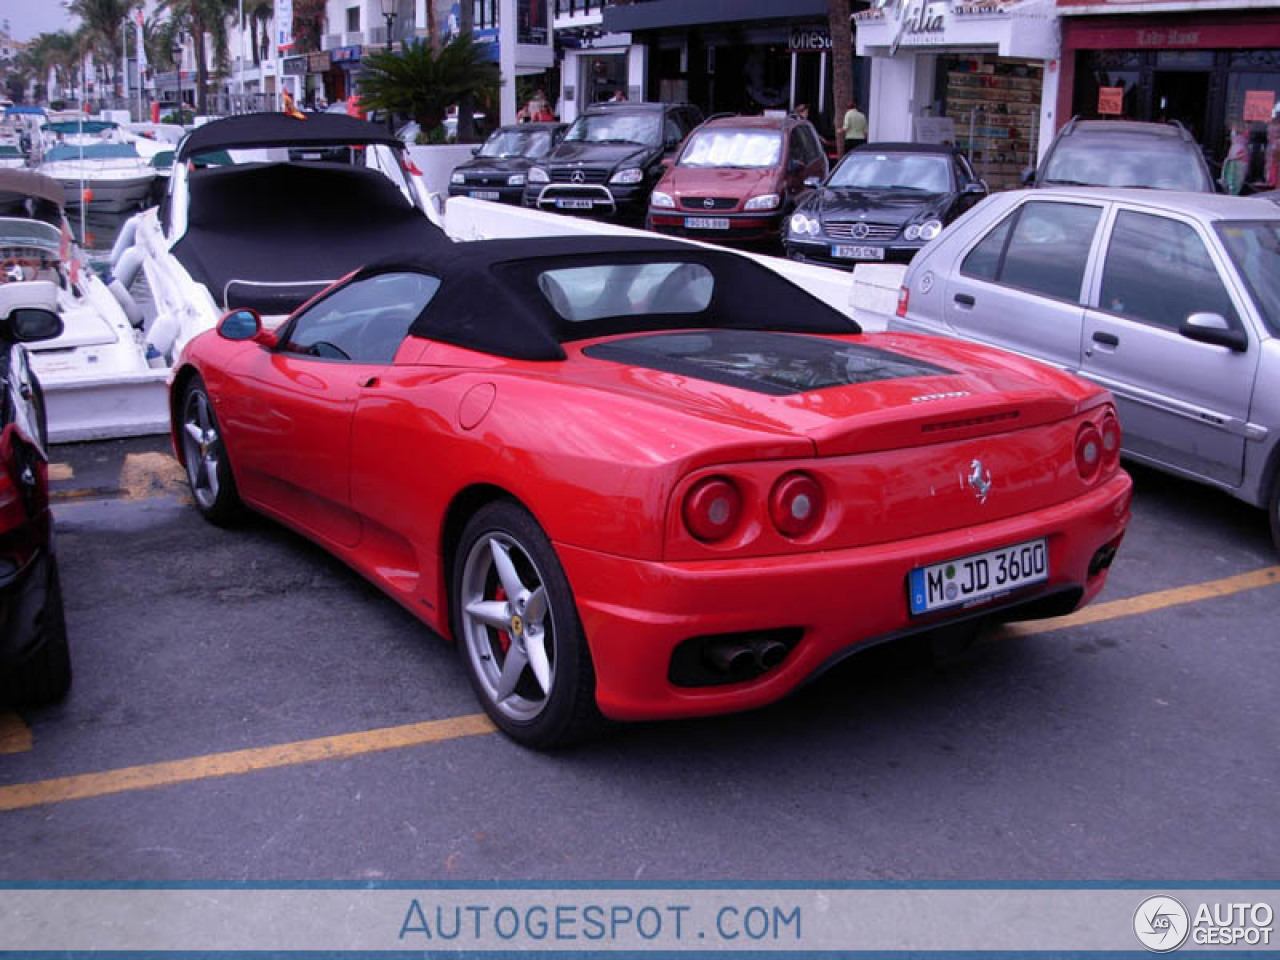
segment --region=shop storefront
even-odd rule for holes
[[[356,78],[360,72],[363,49],[359,44],[334,48],[329,51],[332,68],[327,75],[326,97],[330,103],[347,99],[356,93]]]
[[[645,100],[691,101],[708,114],[723,112],[757,114],[765,110],[790,109],[805,103],[820,131],[830,136],[835,116],[844,112],[833,103],[831,66],[832,62],[826,0],[653,0],[647,3],[611,6],[604,11],[605,29],[631,32],[635,45],[648,50],[647,72],[639,89]],[[854,85],[861,89],[861,64],[854,63]]]
[[[1186,126],[1216,166],[1227,157],[1234,128],[1240,150],[1247,154],[1247,182],[1275,184],[1275,163],[1267,174],[1268,126],[1272,143],[1280,139],[1280,124],[1274,123],[1280,98],[1280,9],[1253,7],[1207,9],[1205,3],[1159,4],[1110,0],[1106,3],[1075,2],[1062,8],[1062,68],[1058,114],[1063,122],[1071,116],[1124,118],[1147,121],[1178,121]]]
[[[868,113],[870,140],[951,143],[963,149],[980,177],[995,191],[1017,186],[1023,170],[1031,165],[1053,135],[1057,76],[1056,10],[1050,0],[1027,0],[1005,3],[954,3],[949,0],[895,0],[855,15],[857,54],[873,58]]]

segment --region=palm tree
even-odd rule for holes
[[[844,155],[844,134],[843,115],[852,100],[852,40],[850,0],[829,0],[829,29],[832,45],[832,64],[833,80],[832,89],[834,101],[833,118],[838,153]]]
[[[273,15],[273,0],[246,0],[244,7],[245,16],[250,30],[253,62],[256,64],[261,62],[262,57],[259,39],[259,29],[263,30],[264,36],[268,33],[268,25]]]
[[[70,13],[79,17],[86,35],[87,44],[106,64],[113,88],[118,78],[117,57],[120,46],[121,31],[127,22],[129,14],[137,4],[137,0],[69,0],[67,8]]]
[[[207,45],[212,43],[215,66],[219,74],[226,71],[229,57],[227,23],[236,8],[236,0],[160,0],[156,10],[168,12],[170,20],[181,23],[192,37],[196,74],[196,113],[207,113],[207,88],[209,79]]]
[[[379,109],[412,117],[425,133],[442,125],[448,108],[468,95],[482,95],[487,89],[500,86],[501,80],[497,65],[482,58],[483,48],[473,40],[470,33],[461,33],[435,53],[427,41],[407,41],[402,53],[382,51],[371,54],[365,62],[365,70],[360,80],[360,102],[364,109]]]

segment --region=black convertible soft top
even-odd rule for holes
[[[713,250],[667,239],[640,237],[607,237],[587,235],[474,241],[421,249],[416,255],[396,255],[368,265],[358,276],[410,270],[431,274],[442,281],[438,292],[409,328],[411,334],[496,355],[528,360],[559,360],[565,358],[562,342],[647,330],[717,328],[827,334],[860,333],[857,323],[767,267],[734,252]],[[704,310],[692,313],[633,314],[570,322],[557,312],[539,286],[539,277],[546,271],[600,265],[691,262],[709,268],[714,278],[713,295]]]
[[[402,147],[404,143],[384,127],[341,114],[308,114],[303,121],[283,113],[265,112],[233,116],[203,125],[186,137],[180,145],[177,160],[184,161],[199,154],[225,149],[280,147],[309,147],[327,145],[381,144]]]
[[[187,230],[171,250],[196,281],[204,283],[222,310],[249,306],[265,314],[288,313],[333,282],[367,263],[400,251],[419,251],[451,244],[446,235],[413,206],[390,180],[376,170],[345,164],[310,162],[236,165],[195,170],[189,174],[190,203]]]

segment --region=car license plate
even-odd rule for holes
[[[492,201],[501,199],[499,191],[493,190],[473,190],[468,192],[471,198],[483,200],[488,200]]]
[[[555,198],[554,204],[557,208],[570,209],[593,209],[593,200],[589,198],[565,197]]]
[[[909,573],[910,607],[913,616],[953,607],[971,605],[1048,579],[1049,573],[1046,542],[1044,538],[915,569]]]
[[[685,217],[684,224],[687,229],[728,230],[730,226],[729,218],[691,217]]]
[[[883,260],[885,255],[884,249],[880,247],[845,245],[832,245],[832,256],[837,258],[861,260]]]

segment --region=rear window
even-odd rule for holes
[[[711,270],[697,262],[648,263],[606,264],[545,271],[538,275],[538,287],[556,313],[569,323],[580,323],[608,317],[641,317],[660,314],[696,314],[708,309],[716,285]]]

